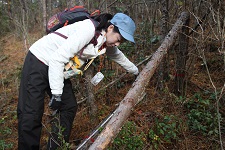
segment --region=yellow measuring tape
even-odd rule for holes
[[[74,56],[71,60],[73,60],[75,63],[75,68],[80,68],[81,66],[80,62],[78,58],[78,56]],[[96,58],[92,58],[88,63],[88,65],[87,63],[83,70],[84,71],[88,69],[88,68],[94,60]],[[98,50],[99,52],[102,50]]]

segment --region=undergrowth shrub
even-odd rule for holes
[[[10,149],[13,148],[13,144],[5,141],[5,139],[7,136],[12,134],[12,129],[8,127],[4,124],[6,124],[6,118],[8,117],[2,117],[0,120],[0,136],[1,134],[0,139],[0,149],[2,150],[6,149]]]
[[[179,120],[173,115],[166,115],[162,120],[156,119],[155,120],[155,126],[151,129],[149,130],[148,137],[149,138],[151,143],[155,149],[158,149],[160,145],[164,144],[162,143],[166,143],[170,144],[174,142],[176,140],[178,140],[179,126]]]
[[[215,104],[215,100],[213,97],[213,95],[211,95],[209,99],[203,99],[201,95],[197,93],[185,104],[186,110],[187,108],[188,125],[191,130],[196,132],[200,132],[201,134],[205,136],[210,135],[215,135],[215,137],[218,133],[217,117]]]
[[[65,131],[65,127],[63,127],[60,123],[60,113],[56,113],[58,114],[55,114],[54,118],[52,118],[51,123],[51,129],[46,128],[47,130],[50,134],[50,139],[55,142],[56,145],[58,145],[58,148],[55,150],[67,150],[71,149],[71,144],[65,141],[65,139],[63,133]]]
[[[140,132],[134,122],[130,121],[127,121],[117,136],[114,140],[112,144],[109,149],[110,150],[142,150],[144,145],[145,135],[143,132]]]
[[[129,58],[133,56],[133,54],[135,54],[136,53],[135,48],[133,44],[134,43],[128,42],[123,42],[125,43],[121,43],[119,47],[124,53],[128,58],[129,56]]]

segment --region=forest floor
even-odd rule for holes
[[[179,150],[190,149],[199,149],[203,150],[214,149],[220,149],[220,139],[216,136],[212,136],[212,134],[204,132],[205,127],[208,131],[212,131],[219,125],[211,120],[211,124],[203,123],[207,122],[206,118],[195,118],[198,123],[202,119],[202,124],[195,124],[195,126],[200,125],[199,130],[192,128],[187,124],[190,113],[190,107],[195,108],[192,104],[194,94],[201,93],[200,99],[206,100],[215,95],[214,89],[201,59],[197,58],[192,70],[192,75],[187,83],[186,99],[178,97],[173,94],[174,84],[173,78],[165,82],[165,86],[163,91],[157,92],[156,88],[157,82],[156,74],[152,77],[146,90],[146,95],[141,102],[136,105],[131,114],[127,122],[131,122],[130,127],[135,127],[131,129],[127,128],[121,138],[116,140],[119,142],[110,143],[111,149],[136,149],[140,148],[140,143],[143,142],[142,149],[175,149]],[[16,113],[18,98],[18,91],[22,66],[26,52],[23,41],[18,40],[14,35],[10,34],[5,37],[0,39],[0,65],[1,69],[0,78],[1,81],[0,86],[0,149],[17,149],[17,117]],[[128,74],[115,85],[99,93],[96,97],[96,104],[98,108],[96,120],[90,120],[88,113],[89,109],[85,103],[80,104],[78,110],[74,123],[71,136],[71,142],[73,146],[79,144],[84,138],[88,136],[95,127],[118,106],[118,104],[124,97],[130,88],[135,79],[132,75]],[[206,51],[206,55],[208,62],[209,71],[214,85],[219,92],[224,85],[225,79],[223,57],[216,51]],[[225,106],[224,91],[220,100],[219,111],[223,119],[221,123],[222,140],[225,146],[225,125],[224,127]],[[204,114],[208,114],[208,119],[210,119],[209,114],[215,118],[218,116],[211,110],[216,108],[216,101],[210,103],[213,107],[209,106],[205,104],[204,108],[210,108]],[[45,147],[48,137],[47,135],[48,131],[45,127],[43,127],[41,142],[42,147]],[[50,110],[46,107],[43,119],[43,125],[48,127]],[[194,103],[200,111],[201,107],[199,103]],[[93,89],[96,91],[102,86],[101,84]],[[41,35],[35,34],[31,36],[35,38]],[[126,148],[129,144],[133,148]],[[129,139],[134,143],[128,143]],[[125,144],[118,144],[123,141]],[[135,136],[135,140],[130,138]],[[211,125],[211,128],[206,128]],[[202,116],[202,110],[200,116]]]

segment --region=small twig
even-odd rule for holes
[[[128,73],[124,73],[121,75],[113,81],[103,87],[93,94],[96,94],[105,89],[109,87],[110,87],[117,82],[127,74]],[[148,56],[143,60],[136,65],[137,66],[139,66],[145,62],[149,59],[150,59],[152,55]],[[80,104],[86,101],[87,99],[88,98],[84,98],[83,100],[77,102],[77,104]]]
[[[108,5],[107,8],[111,7],[112,5],[118,1],[119,0],[115,0],[115,1]],[[107,9],[103,9],[102,12],[103,12]]]
[[[0,57],[0,62],[1,62],[7,59],[9,57],[4,55]]]
[[[196,29],[197,31],[197,29],[200,25],[201,24],[202,24],[204,20],[205,20],[208,15],[210,11],[210,9],[207,10],[207,11],[200,21],[201,22],[196,21],[198,22],[195,26],[193,30],[190,30],[192,31],[188,34],[191,35]],[[198,19],[197,18],[197,20],[198,20]]]

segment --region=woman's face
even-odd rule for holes
[[[110,25],[107,30],[106,35],[106,46],[110,47],[119,46],[123,39],[121,35],[120,34],[113,31],[114,27],[114,25]]]

